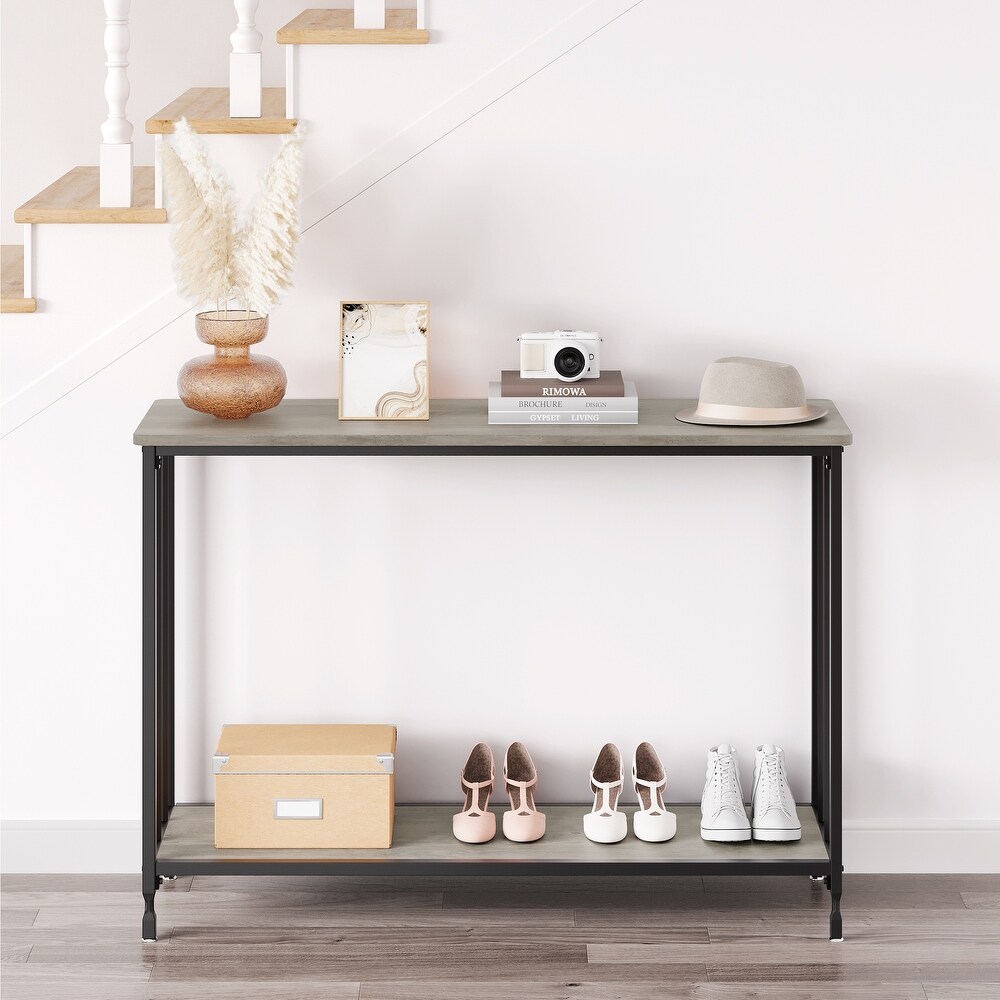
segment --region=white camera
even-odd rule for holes
[[[558,331],[545,333],[525,333],[519,338],[520,348],[520,374],[522,378],[544,378],[572,382],[587,378],[598,378],[600,374],[600,337],[594,333],[575,331]]]

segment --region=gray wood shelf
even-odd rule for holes
[[[674,416],[697,402],[691,399],[649,399],[640,401],[638,425],[488,425],[486,400],[431,400],[430,419],[419,421],[338,421],[338,400],[286,400],[274,409],[239,421],[224,421],[186,408],[178,399],[155,401],[134,433],[134,444],[167,448],[335,448],[339,449],[436,448],[488,450],[510,448],[745,448],[825,448],[852,444],[851,432],[832,400],[809,400],[830,410],[827,416],[806,424],[770,427],[714,427],[681,423]]]
[[[362,863],[367,867],[400,864],[449,864],[545,865],[548,875],[560,864],[608,864],[628,865],[715,862],[725,866],[762,861],[800,863],[819,873],[830,865],[821,830],[809,804],[797,807],[804,834],[799,842],[781,843],[748,842],[736,844],[709,843],[700,837],[700,806],[668,806],[677,815],[678,829],[674,840],[661,844],[647,844],[630,835],[618,845],[600,845],[585,839],[582,822],[588,806],[540,806],[546,817],[546,836],[531,845],[508,842],[499,831],[501,807],[493,809],[498,818],[498,836],[486,845],[467,845],[453,838],[451,817],[460,806],[397,805],[393,843],[390,849],[216,849],[214,845],[214,808],[210,805],[174,805],[157,854],[158,868],[175,861],[190,871],[191,862],[225,864],[316,862],[334,867]],[[623,807],[629,815],[629,831],[634,807]]]

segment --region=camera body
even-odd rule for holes
[[[519,338],[520,350],[520,377],[525,378],[542,378],[573,382],[583,379],[600,377],[600,337],[595,333],[576,331],[556,331],[544,333],[525,333]]]

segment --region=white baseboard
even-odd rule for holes
[[[140,824],[137,820],[74,820],[54,821],[7,820],[0,823],[0,869],[5,873],[137,873],[141,869]]]
[[[906,820],[878,821],[853,820],[844,822],[844,865],[848,872],[871,873],[1000,873],[1000,821],[910,821]]]
[[[844,855],[846,871],[854,873],[1000,873],[1000,823],[985,821],[918,823],[907,821],[848,821],[844,829]],[[140,871],[139,821],[41,821],[19,820],[0,823],[0,870],[6,873],[132,873]]]

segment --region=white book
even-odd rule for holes
[[[638,413],[638,399],[634,382],[625,382],[625,395],[620,397],[506,397],[502,396],[500,382],[490,382],[488,394],[489,413],[527,413],[572,412],[586,413],[601,412],[619,412]]]
[[[638,424],[638,411],[610,411],[606,410],[593,412],[518,412],[514,411],[502,412],[490,410],[488,414],[488,424],[522,425],[529,424],[539,425],[550,424],[572,424],[580,426],[587,424]]]

